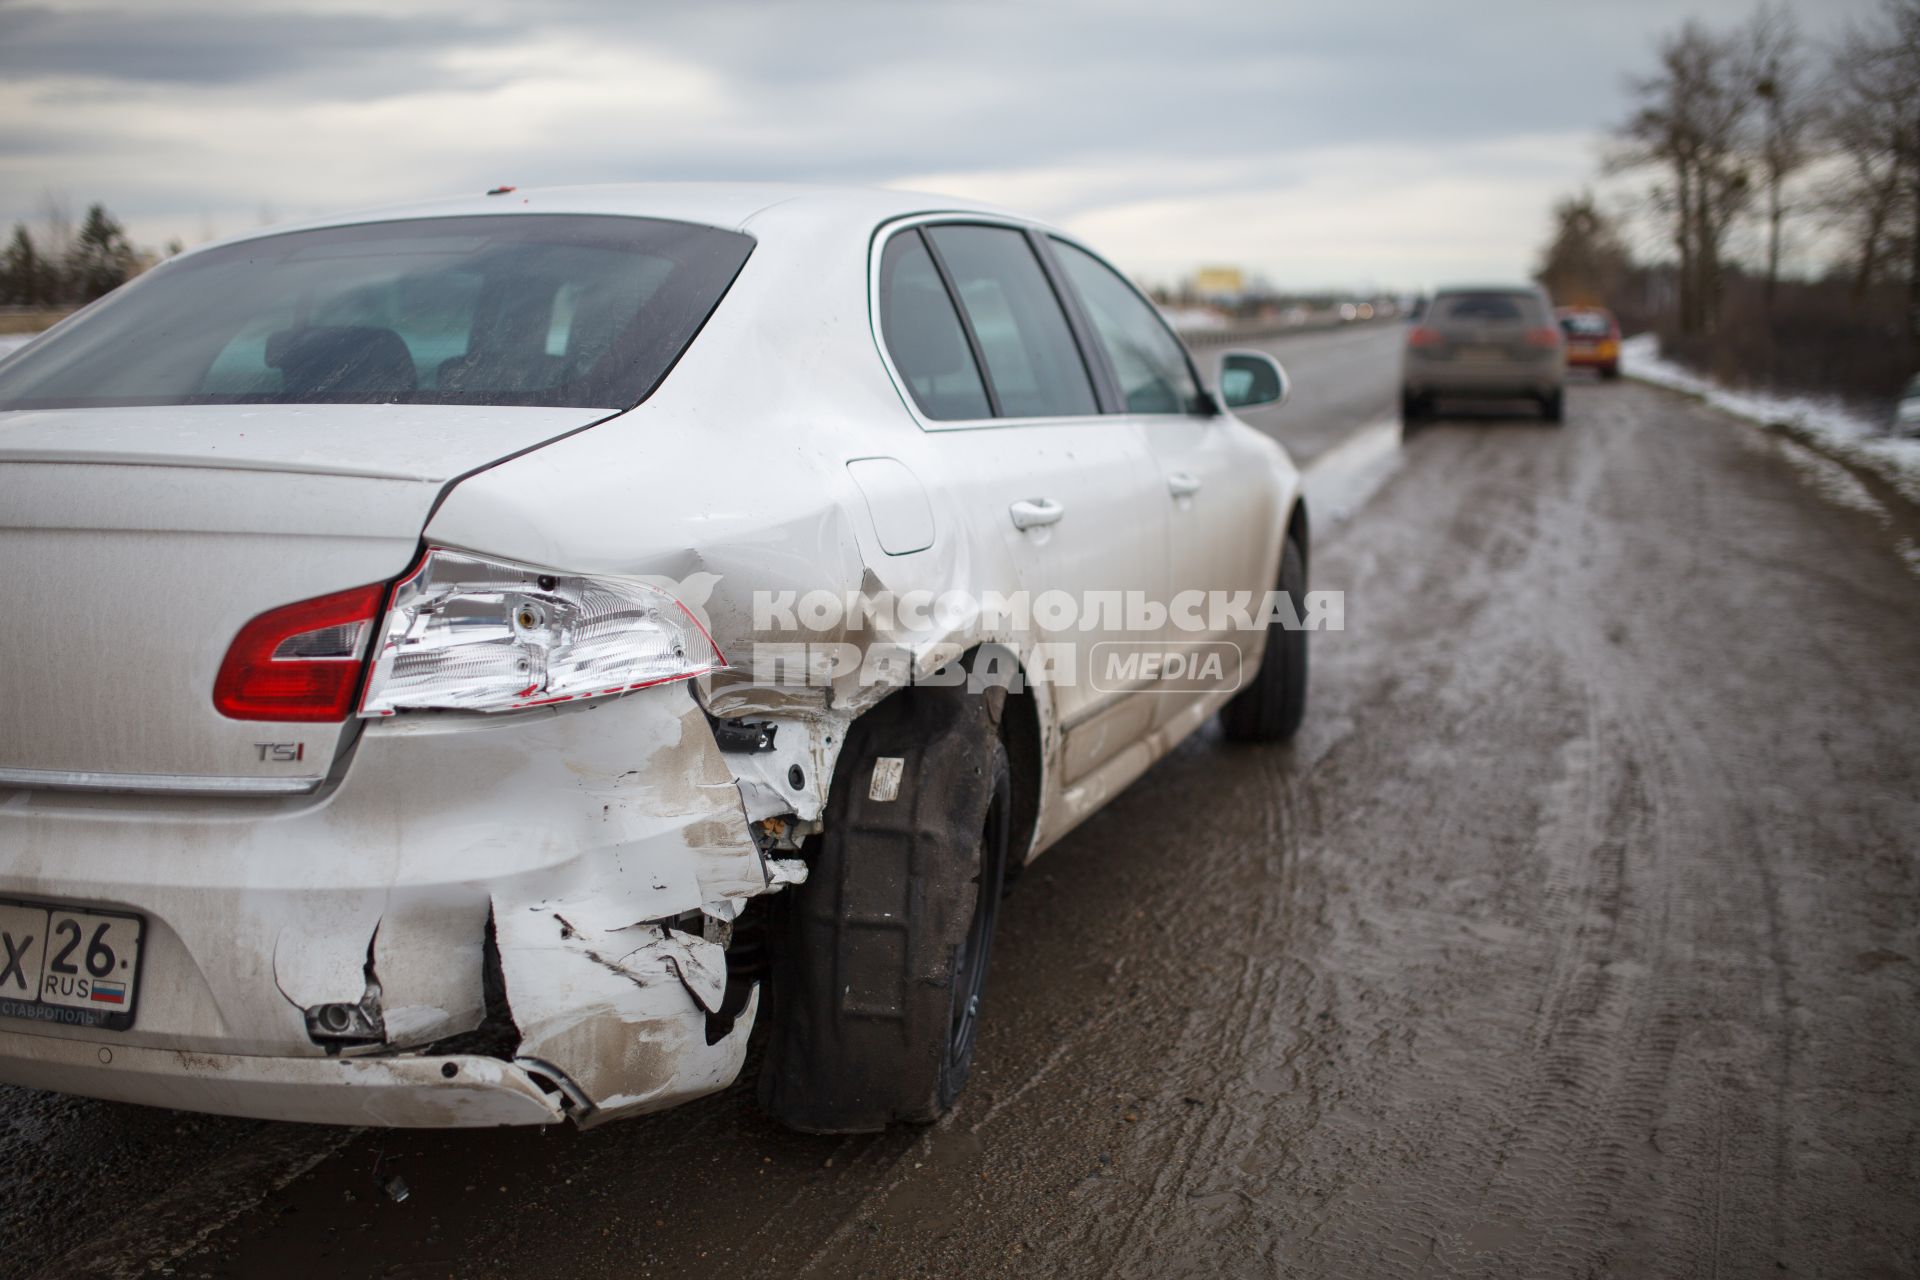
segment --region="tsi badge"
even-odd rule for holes
[[[257,742],[253,744],[259,761],[277,763],[294,763],[304,760],[304,743],[299,742],[293,743]]]

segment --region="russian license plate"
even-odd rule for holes
[[[1458,352],[1458,358],[1465,362],[1488,363],[1504,360],[1506,354],[1503,348],[1495,346],[1462,346]]]
[[[132,1027],[144,929],[144,918],[129,913],[0,899],[0,1016],[116,1030]]]

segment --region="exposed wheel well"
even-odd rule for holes
[[[1005,873],[1010,881],[1022,872],[1037,828],[1042,795],[1045,751],[1036,696],[1017,654],[1005,646],[991,641],[967,651],[957,662],[970,672],[986,667],[1000,688],[989,687],[978,695],[969,695],[964,686],[915,686],[894,691],[886,701],[903,696],[985,696],[997,703],[989,708],[1008,757],[1011,789],[1008,848],[1013,858]]]
[[[992,671],[1006,692],[990,689],[983,694],[998,703],[991,712],[1008,759],[1011,791],[1009,819],[1009,863],[1004,873],[1009,883],[1023,871],[1037,826],[1042,792],[1044,750],[1036,698],[1018,654],[1003,645],[989,641],[964,654],[961,663],[970,671]]]
[[[1020,690],[1008,695],[1001,717],[1000,731],[1007,753],[1012,793],[1011,797],[1008,865],[1004,872],[1008,880],[1016,879],[1023,869],[1036,831],[1041,798],[1043,771],[1043,752],[1039,718],[1034,694],[1023,673]]]

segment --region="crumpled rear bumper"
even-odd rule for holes
[[[586,1128],[610,1118],[666,1108],[722,1089],[738,1077],[757,1005],[756,992],[730,1035],[709,1046],[701,1011],[669,1008],[640,1023],[629,1008],[579,1020],[605,1040],[620,1042],[621,1095],[595,1100],[550,1063],[526,1058],[511,1061],[475,1054],[424,1054],[307,1058],[204,1053],[32,1035],[7,1036],[0,1074],[8,1083],[114,1101],[279,1121],[415,1128],[487,1127],[550,1124],[569,1118]],[[671,992],[656,992],[662,1005],[674,1004]]]
[[[727,944],[748,900],[804,878],[805,866],[764,854],[753,838],[734,773],[685,687],[659,687],[580,712],[370,731],[336,790],[304,804],[181,802],[29,792],[0,793],[0,896],[136,912],[146,920],[134,1025],[124,1032],[0,1018],[0,1081],[125,1101],[265,1118],[413,1127],[581,1122],[656,1110],[726,1087],[739,1073],[759,997],[741,981],[730,994]],[[310,1011],[328,1003],[365,1004],[381,1028],[374,1041],[330,1046],[315,1042]]]
[[[108,1100],[276,1120],[404,1127],[478,1127],[552,1123],[565,1117],[559,1094],[544,1088],[523,1066],[473,1055],[314,1059],[211,1054],[101,1044],[39,1036],[11,1037],[3,1074],[10,1082],[35,1088],[83,1094]]]

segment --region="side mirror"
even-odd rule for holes
[[[1279,362],[1262,352],[1242,350],[1224,352],[1220,362],[1219,385],[1223,402],[1229,410],[1284,404],[1290,396],[1290,379]]]

